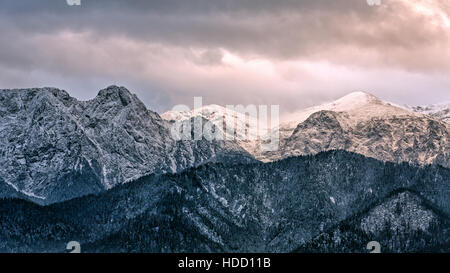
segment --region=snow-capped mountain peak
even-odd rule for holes
[[[382,101],[370,93],[360,91],[358,92],[353,92],[340,98],[330,104],[337,108],[335,109],[340,109],[344,110],[347,109],[351,109],[355,107],[371,103],[377,103],[381,105]]]
[[[281,143],[281,153],[270,155],[269,159],[276,159],[291,155],[315,154],[324,150],[342,149],[385,161],[400,162],[410,162],[418,164],[428,164],[437,163],[448,167],[450,163],[449,128],[448,124],[423,114],[414,112],[379,99],[367,93],[357,92],[348,95],[336,101],[305,109],[292,114],[280,125]]]
[[[248,118],[252,118],[247,115],[243,113],[233,110],[235,109],[230,109],[220,105],[214,104],[204,106],[188,111],[176,111],[172,110],[164,113],[161,117],[169,121],[175,121],[186,120],[198,116],[205,118],[212,121],[216,120],[220,118],[236,118],[240,120]]]
[[[366,92],[353,92],[334,101],[311,107],[299,110],[284,116],[281,119],[280,130],[287,135],[292,133],[299,123],[303,122],[314,113],[321,111],[346,112],[350,116],[352,121],[356,122],[377,117],[380,118],[389,116],[408,115],[418,116],[417,114],[402,108],[398,107],[391,103],[382,101],[382,100],[371,94]]]
[[[423,114],[414,112],[391,103],[383,101],[367,92],[353,92],[334,101],[300,110],[280,118],[281,122],[278,128],[273,128],[272,134],[279,134],[280,143],[278,151],[261,151],[261,145],[265,137],[249,141],[238,141],[238,144],[259,160],[266,162],[281,159],[287,156],[296,155],[313,154],[332,149],[341,149],[358,153],[386,161],[404,161],[425,164],[437,162],[447,167],[450,154],[448,150],[448,125],[431,118]],[[211,121],[218,127],[222,129],[222,122],[229,123],[233,122],[242,128],[247,128],[249,124],[249,117],[243,114],[218,105],[209,105],[194,110],[183,112],[170,111],[162,115],[166,120],[184,120],[199,116]],[[427,146],[425,139],[431,140],[429,136],[433,136],[434,146]]]
[[[215,104],[211,104],[188,111],[181,112],[179,111],[169,111],[161,115],[162,118],[169,121],[180,121],[189,120],[193,118],[200,117],[210,121],[226,134],[226,139],[242,141],[249,143],[249,140],[255,140],[258,138],[258,134],[257,130],[249,130],[250,125],[257,125],[257,118],[249,115],[249,114],[240,112],[235,109],[228,108]],[[232,130],[227,130],[228,126],[232,126]]]
[[[192,118],[200,117],[210,121],[211,123],[222,131],[224,139],[236,141],[243,149],[256,158],[263,160],[260,156],[261,152],[261,139],[266,139],[268,132],[265,128],[259,128],[258,118],[250,115],[249,113],[244,113],[245,109],[234,108],[234,109],[215,104],[211,104],[188,111],[181,112],[175,111],[170,111],[161,115],[162,118],[171,122],[188,120]]]

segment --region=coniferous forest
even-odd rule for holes
[[[79,241],[83,252],[313,252],[368,252],[366,246],[369,241],[379,241],[383,252],[448,252],[450,244],[450,201],[447,196],[450,189],[450,170],[437,165],[417,166],[382,162],[356,154],[343,151],[330,151],[311,156],[293,157],[271,163],[235,164],[212,163],[189,169],[177,174],[150,175],[108,191],[46,206],[42,206],[20,199],[4,199],[0,201],[0,252],[65,252],[68,241]]]

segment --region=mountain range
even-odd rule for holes
[[[266,136],[260,135],[262,139],[243,141],[237,143],[257,159],[266,162],[282,159],[291,156],[314,154],[324,151],[340,149],[357,153],[383,161],[400,162],[408,162],[416,164],[430,164],[435,163],[450,167],[450,124],[436,117],[411,111],[379,99],[374,96],[364,92],[355,92],[335,101],[297,111],[281,118],[280,125],[267,134],[279,134],[280,146],[277,151],[262,151],[259,146]],[[161,116],[168,120],[184,120],[200,116],[211,121],[221,128],[223,119],[229,123],[235,122],[237,128],[249,128],[251,121],[244,113],[236,112],[217,105],[210,105],[183,113],[171,111],[165,113]]]
[[[11,192],[15,192],[17,197],[24,197],[39,203],[46,204],[70,199],[87,194],[109,189],[119,184],[129,182],[149,173],[177,172],[186,168],[217,160],[229,161],[238,155],[238,160],[253,160],[251,156],[233,141],[208,141],[204,139],[196,141],[173,141],[170,132],[170,124],[164,120],[156,113],[147,109],[139,99],[123,87],[111,86],[99,92],[95,98],[89,101],[78,101],[63,90],[51,88],[15,90],[0,90],[0,175],[0,187],[8,188],[0,193],[0,197],[8,197]]]
[[[367,252],[366,243],[375,240],[380,242],[384,252],[450,252],[450,169],[449,125],[444,116],[416,112],[381,100],[365,92],[352,93],[336,101],[298,111],[283,118],[278,128],[273,128],[267,134],[280,133],[280,145],[277,151],[264,151],[260,148],[265,139],[247,140],[175,140],[170,133],[175,122],[186,122],[192,125],[200,119],[204,127],[210,120],[219,132],[224,122],[234,122],[246,129],[251,121],[244,113],[232,112],[220,105],[211,105],[185,112],[170,111],[161,115],[146,108],[141,101],[124,87],[110,86],[88,101],[79,101],[64,91],[53,88],[0,90],[0,252],[64,252],[68,241],[81,242],[83,252]]]

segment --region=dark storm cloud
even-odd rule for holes
[[[307,11],[314,9],[332,9],[338,11],[347,11],[351,8],[352,9],[366,10],[366,3],[356,0],[279,0],[275,1],[271,0],[218,0],[216,1],[206,0],[109,0],[81,0],[82,5],[78,8],[92,11],[113,12],[122,11],[141,12],[146,13],[185,14],[195,15],[208,13],[229,12],[251,13],[258,12],[273,12],[290,10]],[[22,14],[25,13],[52,13],[56,12],[70,13],[71,11],[66,9],[67,5],[65,0],[24,0],[20,1],[12,0],[3,0],[2,3],[4,13]]]
[[[426,59],[426,63],[416,63],[406,60],[410,51],[421,54],[427,54],[421,50],[433,51],[448,45],[449,37],[448,30],[435,28],[427,23],[426,18],[414,16],[405,17],[405,7],[395,0],[384,0],[390,4],[382,8],[369,7],[365,0],[351,0],[341,1],[319,0],[294,1],[282,0],[222,0],[214,1],[206,0],[110,1],[82,1],[81,7],[69,7],[65,0],[23,1],[7,0],[2,7],[2,34],[11,31],[35,35],[41,33],[57,33],[62,31],[91,32],[99,39],[119,35],[131,39],[182,47],[223,48],[244,55],[287,59],[300,57],[325,59],[337,62],[346,62],[350,57],[345,55],[377,54],[376,62],[385,62],[389,61],[389,65],[398,65],[413,69],[429,68],[431,66],[448,66],[447,62],[442,62],[442,57],[433,55]],[[443,5],[442,10],[448,12],[448,6]]]
[[[371,7],[363,0],[157,0],[150,1],[81,0],[82,6],[68,6],[65,0],[2,0],[0,12],[0,87],[17,87],[11,85],[40,84],[46,80],[50,84],[62,84],[80,94],[87,88],[119,80],[142,90],[149,88],[162,100],[180,102],[194,94],[211,94],[212,99],[228,99],[233,96],[222,97],[221,92],[240,94],[247,92],[247,102],[259,91],[271,102],[284,97],[283,90],[288,94],[284,99],[289,102],[295,91],[304,96],[310,89],[317,93],[313,97],[328,98],[351,88],[379,87],[379,83],[362,76],[352,78],[353,84],[346,84],[343,75],[327,70],[336,82],[336,86],[326,86],[315,65],[296,70],[284,62],[299,61],[305,63],[325,62],[335,66],[335,70],[341,71],[340,67],[356,71],[373,70],[369,74],[395,75],[373,71],[394,70],[425,74],[446,73],[450,70],[450,32],[445,20],[450,13],[450,4],[445,1],[430,1],[382,0],[382,7]],[[243,63],[236,67],[224,62],[227,52],[246,61],[261,59],[270,62],[275,74],[266,75],[267,66],[256,67]],[[393,88],[380,87],[379,94],[391,94],[393,89],[404,90],[412,86],[401,85],[398,80]],[[430,10],[415,10],[416,3],[427,6],[440,13],[430,14]],[[442,87],[434,91],[442,96],[447,90]],[[261,75],[253,71],[264,73],[264,79],[260,79]],[[424,82],[432,82],[433,78],[427,78]],[[18,75],[23,75],[19,82]]]
[[[19,1],[7,0],[2,4],[1,15],[10,23],[10,27],[18,28],[23,31],[40,32],[50,32],[64,29],[81,30],[91,30],[100,34],[121,34],[138,38],[151,39],[156,40],[160,39],[178,41],[185,38],[188,42],[197,41],[201,43],[208,42],[208,37],[221,42],[226,39],[243,39],[253,32],[254,36],[262,34],[274,34],[267,30],[255,29],[255,27],[272,24],[282,24],[290,14],[303,16],[315,11],[323,13],[357,13],[361,16],[367,16],[371,11],[363,1],[359,0],[338,1],[322,0],[291,1],[283,0],[219,0],[215,1],[205,0],[165,0],[151,1],[83,0],[81,7],[68,7],[65,0],[25,0]],[[305,24],[305,28],[312,27]],[[217,36],[224,37],[218,40]]]

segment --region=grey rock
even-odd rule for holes
[[[428,164],[439,164],[446,167],[450,167],[450,126],[446,123],[425,117],[404,115],[370,119],[353,123],[350,117],[345,112],[321,111],[313,114],[304,122],[299,125],[281,148],[281,153],[283,157],[296,155],[313,154],[323,151],[339,149],[357,153],[380,160],[394,162],[405,162],[423,165]]]
[[[147,109],[143,103],[133,94],[123,87],[111,86],[99,92],[94,99],[87,101],[79,101],[72,97],[65,91],[53,88],[10,90],[0,90],[0,176],[6,184],[35,202],[46,204],[61,201],[111,188],[119,184],[129,182],[149,173],[177,172],[186,168],[217,160],[229,160],[228,155],[235,161],[242,155],[243,160],[252,160],[251,156],[237,145],[231,142],[210,142],[203,139],[196,141],[176,141],[171,137],[169,123],[161,118],[158,114]]]

